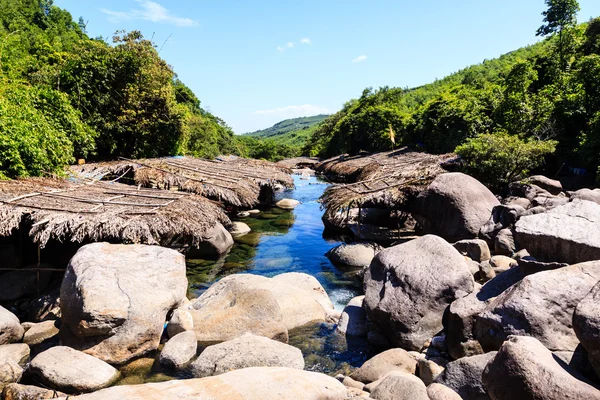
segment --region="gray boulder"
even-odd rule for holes
[[[307,400],[339,400],[347,398],[347,388],[340,382],[333,378],[323,374],[288,368],[269,368],[261,367],[238,370],[217,376],[199,379],[175,380],[166,382],[127,386],[118,386],[102,390],[95,393],[72,397],[68,400],[104,400],[111,399],[126,400],[159,399],[196,400],[200,399],[221,400],[280,400],[284,399]]]
[[[513,233],[511,229],[503,229],[498,232],[495,238],[494,245],[495,253],[499,255],[503,255],[512,256],[517,250],[514,239]]]
[[[335,247],[328,251],[325,255],[333,264],[355,267],[361,267],[368,266],[377,253],[383,249],[379,245],[372,243],[354,243],[352,244],[343,244]]]
[[[23,338],[23,342],[31,346],[43,343],[43,342],[54,339],[58,339],[58,335],[60,330],[60,321],[49,320],[31,325],[25,333]]]
[[[487,243],[483,240],[479,239],[467,239],[456,242],[453,246],[462,254],[477,262],[481,262],[485,261],[490,260],[491,256],[490,250]]]
[[[574,351],[579,343],[572,326],[572,320],[575,307],[600,279],[600,260],[571,266],[551,271],[547,271],[528,276],[501,294],[488,304],[485,310],[478,315],[476,325],[476,335],[484,350],[497,350],[510,335],[525,336],[532,336],[538,339],[549,349],[555,351]]]
[[[189,364],[196,355],[198,342],[194,331],[187,331],[178,334],[170,339],[164,346],[159,357],[159,364],[167,368],[180,369]]]
[[[365,296],[364,306],[370,319],[385,335],[392,344],[410,350],[420,350],[423,344],[442,329],[442,316],[447,306],[457,299],[465,296],[474,290],[474,279],[463,256],[447,242],[436,236],[428,235],[421,238],[384,250],[377,255],[366,272],[364,280]]]
[[[571,264],[600,259],[600,205],[589,201],[576,200],[568,204],[553,209],[548,212],[534,215],[524,216],[516,223],[515,238],[519,247],[527,249],[532,256],[539,260],[551,262],[556,261]]]
[[[424,383],[420,379],[413,375],[405,373],[394,373],[385,378],[371,393],[370,398],[378,400],[429,400],[426,387]]]
[[[174,311],[167,325],[167,333],[170,338],[174,337],[180,333],[187,331],[192,331],[194,328],[193,318],[188,308],[187,310],[186,306],[182,306]]]
[[[479,232],[479,236],[487,241],[491,244],[494,244],[496,236],[504,229],[511,228],[519,218],[528,212],[522,207],[515,204],[509,205],[499,205],[493,208],[490,218],[481,228]]]
[[[536,175],[528,178],[529,183],[536,185],[541,188],[553,195],[559,195],[563,189],[562,185],[560,181],[551,179],[546,177],[542,175]]]
[[[24,334],[24,330],[20,323],[19,319],[12,313],[6,309],[0,306],[0,345],[12,343],[17,342],[21,340]]]
[[[415,375],[418,362],[407,351],[397,348],[388,350],[377,355],[368,360],[358,369],[353,372],[350,376],[354,380],[365,383],[371,383],[379,380],[391,372],[401,372]]]
[[[463,400],[490,400],[482,381],[482,373],[486,366],[495,356],[496,352],[487,353],[463,358],[447,364],[444,372],[436,378],[435,382],[448,387],[458,393]]]
[[[583,346],[587,351],[590,362],[594,368],[597,376],[600,376],[600,283],[597,283],[592,289],[579,303],[576,308],[573,317],[573,325],[575,333]]]
[[[98,243],[83,246],[70,261],[61,288],[61,310],[62,314],[61,337],[63,344],[78,349],[110,363],[119,364],[158,348],[168,312],[178,307],[185,299],[187,291],[186,265],[184,256],[176,251],[156,246],[138,245],[115,245],[104,243]]]
[[[30,349],[28,345],[23,343],[16,343],[12,344],[0,345],[0,362],[6,361],[10,361],[24,367],[29,360],[30,353]]]
[[[570,193],[570,198],[573,200],[577,200],[575,199],[590,201],[594,202],[600,205],[600,188],[594,189],[590,189],[584,188],[586,189],[581,189],[575,192]]]
[[[499,202],[490,190],[475,179],[462,173],[447,173],[437,176],[427,189],[420,194],[415,201],[413,212],[416,220],[420,223],[425,233],[434,233],[452,242],[467,239],[475,238],[483,225],[489,220],[492,210]]]
[[[476,339],[475,325],[477,315],[485,310],[487,305],[496,297],[522,279],[518,269],[514,268],[497,276],[478,289],[468,295],[453,302],[448,309],[444,322],[444,327],[447,334],[446,339],[449,354],[454,359],[481,354],[484,352],[480,344]]]
[[[553,355],[544,345],[534,338],[513,336],[504,343],[494,358],[486,367],[483,373],[482,380],[491,398],[495,400],[510,400],[533,399],[555,400],[576,399],[596,400],[600,399],[600,391],[587,382],[575,371],[563,365],[559,364]]]
[[[190,259],[203,258],[216,258],[226,253],[230,250],[234,243],[233,237],[223,225],[217,222],[211,230],[207,232],[203,242],[201,242],[198,248],[190,249],[188,256]]]
[[[300,350],[292,346],[263,337],[247,334],[236,339],[215,345],[207,347],[190,367],[190,373],[195,377],[204,377],[223,374],[234,370],[253,367],[284,367],[302,370],[304,366],[304,359]]]
[[[48,386],[68,393],[78,393],[95,391],[109,386],[115,382],[119,377],[119,372],[114,368],[103,361],[82,352],[67,347],[57,346],[43,352],[36,356],[31,362],[29,370],[33,375],[43,383]]]
[[[366,313],[363,307],[364,296],[359,296],[352,299],[346,306],[343,311],[337,326],[338,331],[348,336],[366,337],[368,333],[368,329]]]

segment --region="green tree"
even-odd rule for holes
[[[566,56],[565,51],[572,39],[568,33],[569,29],[574,27],[577,23],[577,13],[581,9],[577,0],[546,0],[547,10],[542,13],[544,17],[543,24],[537,31],[537,36],[545,36],[558,33],[558,50],[560,61],[561,72],[566,70]]]

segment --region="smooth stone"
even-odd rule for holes
[[[478,235],[492,245],[493,245],[496,237],[502,229],[512,228],[517,220],[522,216],[528,213],[524,208],[515,204],[510,205],[499,205],[494,207],[489,219],[481,228]]]
[[[531,202],[529,199],[522,197],[509,197],[503,201],[503,204],[510,206],[513,205],[517,205],[525,209],[526,210],[531,206]]]
[[[164,346],[159,357],[159,362],[161,366],[174,369],[181,369],[191,362],[196,355],[198,342],[197,342],[195,331],[185,331],[171,338]]]
[[[553,195],[559,195],[563,189],[562,185],[560,181],[551,179],[542,175],[536,175],[528,178],[527,177],[527,181],[532,184],[536,185],[541,188]]]
[[[370,398],[378,400],[429,400],[426,387],[424,383],[420,379],[413,375],[405,373],[395,373],[383,379],[383,380],[371,393]]]
[[[20,341],[23,337],[24,333],[24,330],[20,323],[19,319],[12,313],[8,310],[1,306],[0,307],[0,345],[12,343]]]
[[[44,342],[53,338],[57,338],[60,330],[60,321],[50,320],[43,322],[37,323],[31,326],[25,333],[23,338],[23,342],[31,346],[43,343]]]
[[[234,237],[242,236],[251,232],[252,231],[250,227],[246,224],[242,222],[237,222],[237,221],[232,223],[232,226],[230,230],[231,235]]]
[[[498,274],[506,271],[514,267],[518,266],[518,262],[512,258],[502,255],[497,255],[492,257],[490,261],[490,265],[494,270]]]
[[[492,279],[496,277],[496,271],[492,267],[490,261],[485,261],[479,264],[479,272],[478,276],[479,280],[480,283],[484,283],[487,282]]]
[[[444,371],[436,378],[435,382],[442,384],[458,393],[462,399],[469,400],[488,400],[489,398],[481,378],[483,371],[488,363],[494,358],[497,352],[490,352],[484,354],[467,357],[448,363]]]
[[[498,233],[495,239],[494,244],[494,252],[498,255],[512,256],[517,250],[513,234],[511,229],[501,229]]]
[[[38,354],[31,362],[29,371],[44,383],[50,387],[69,393],[76,393],[96,391],[109,386],[115,382],[119,377],[119,371],[103,361],[87,354],[64,346],[57,346]]]
[[[382,378],[387,374],[393,371],[398,371],[413,374],[416,372],[417,362],[407,351],[399,348],[394,348],[381,353],[368,360],[358,369],[349,376],[353,379],[367,384],[378,380]]]
[[[77,349],[113,364],[121,364],[158,348],[168,313],[186,302],[187,285],[185,257],[177,251],[157,246],[139,245],[117,245],[105,243],[96,243],[82,247],[70,261],[61,288],[61,310],[62,314],[61,339],[63,344]]]
[[[222,224],[217,222],[213,228],[206,232],[204,241],[200,243],[198,248],[190,249],[187,255],[189,259],[217,258],[229,251],[234,244],[234,239],[230,233]]]
[[[477,262],[481,262],[489,260],[491,256],[490,250],[487,243],[483,240],[479,239],[466,239],[457,242],[453,244],[454,248],[458,250],[462,254],[467,256],[471,259]]]
[[[252,209],[254,210],[250,210],[247,212],[251,215],[256,215],[261,213],[261,211],[256,209]]]
[[[600,259],[600,205],[589,201],[577,200],[544,213],[522,217],[515,225],[515,240],[521,248],[525,248],[538,260],[550,262],[561,262],[572,264]]]
[[[497,297],[478,315],[476,323],[476,337],[486,351],[499,349],[504,341],[511,335],[524,336],[532,336],[538,339],[551,351],[574,351],[579,343],[572,326],[573,314],[577,305],[600,279],[600,261],[574,265],[556,270],[542,272],[528,276]]]
[[[18,364],[12,361],[0,361],[0,393],[5,385],[13,383],[18,383],[21,379],[23,375],[24,371],[22,367]]]
[[[0,362],[9,361],[17,364],[24,368],[29,360],[30,354],[30,349],[28,345],[23,343],[17,343],[13,344],[0,345]]]
[[[194,323],[193,318],[189,310],[184,308],[177,308],[173,313],[167,325],[167,332],[168,336],[172,338],[180,333],[187,331],[193,331],[194,327]]]
[[[373,260],[364,277],[365,299],[364,305],[369,319],[385,335],[392,345],[410,350],[420,350],[426,341],[442,330],[442,317],[447,306],[457,299],[465,296],[474,290],[474,280],[466,261],[460,253],[442,238],[432,235],[428,235],[382,251]]]
[[[596,400],[600,399],[600,390],[594,387],[575,371],[558,363],[552,353],[537,339],[530,337],[511,336],[502,346],[495,357],[488,364],[483,371],[482,380],[492,400],[510,400],[533,399],[555,400],[576,399]]]
[[[364,383],[355,380],[350,377],[344,377],[342,381],[343,385],[349,388],[354,388],[359,389],[362,391],[365,385]]]
[[[304,359],[301,351],[295,347],[263,337],[250,334],[246,334],[236,339],[207,347],[190,367],[190,372],[193,377],[199,378],[223,374],[235,370],[253,367],[284,367],[302,370],[304,366]]]
[[[296,208],[300,203],[299,201],[292,199],[285,199],[278,201],[276,204],[277,207],[286,210],[292,210]]]
[[[420,359],[418,362],[418,373],[419,377],[425,384],[427,386],[433,383],[436,378],[443,372],[445,368],[432,360],[424,359]]]
[[[600,188],[594,189],[593,190],[586,188],[584,188],[571,193],[570,194],[570,198],[573,200],[582,200],[591,201],[596,203],[600,205]]]
[[[324,255],[334,264],[356,267],[364,267],[369,265],[377,253],[382,250],[382,247],[376,244],[370,243],[355,243],[351,244],[342,244],[333,248]]]
[[[255,367],[238,370],[217,376],[199,379],[177,380],[161,383],[124,386],[118,386],[102,390],[95,393],[68,398],[71,400],[105,400],[109,399],[130,400],[157,400],[161,399],[196,400],[202,399],[213,400],[281,400],[285,399],[304,400],[338,400],[345,399],[347,395],[347,388],[341,383],[333,378],[323,374],[288,368]]]
[[[413,215],[422,227],[425,233],[436,234],[451,242],[455,242],[464,239],[476,238],[481,228],[490,218],[493,208],[500,204],[494,194],[476,179],[461,173],[446,173],[437,176],[427,189],[419,194],[414,203]]]
[[[448,387],[438,383],[431,383],[427,388],[427,393],[429,397],[429,400],[462,400],[461,396],[457,393]]]
[[[64,396],[64,393],[53,390],[42,388],[36,386],[17,384],[19,383],[13,383],[6,386],[5,387],[3,392],[4,400],[36,400],[55,399]]]
[[[363,307],[364,296],[359,296],[352,299],[345,307],[342,313],[337,326],[338,331],[348,336],[361,337],[366,337],[368,333],[368,327],[366,313]]]

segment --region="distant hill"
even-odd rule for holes
[[[300,147],[304,145],[307,140],[312,134],[316,128],[322,121],[328,117],[327,115],[319,115],[315,116],[295,118],[282,121],[269,128],[245,134],[244,136],[248,136],[263,139],[269,139],[279,144],[285,144],[294,147]]]

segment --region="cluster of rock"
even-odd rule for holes
[[[344,334],[366,337],[375,347],[393,348],[378,355],[348,376],[339,376],[340,380],[359,396],[380,399],[600,399],[600,196],[600,190],[563,193],[559,182],[538,175],[527,182],[511,184],[511,195],[501,201],[475,179],[459,173],[439,175],[415,201],[414,216],[425,236],[379,251],[364,273],[364,296],[353,299],[343,312],[338,328]]]

